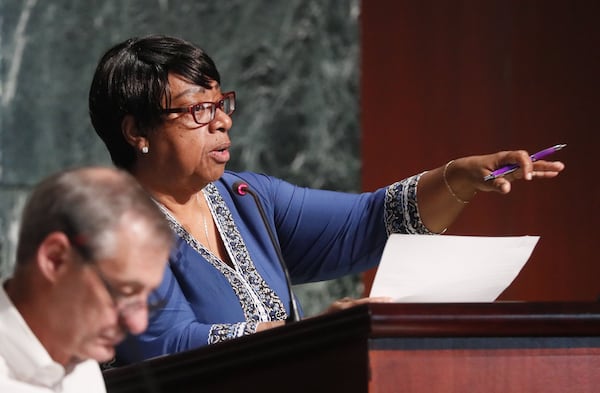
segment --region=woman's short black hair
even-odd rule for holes
[[[168,79],[169,73],[176,74],[191,83],[210,89],[213,80],[220,84],[220,76],[214,62],[202,49],[187,41],[174,37],[159,35],[153,35],[139,38],[131,38],[109,49],[101,59],[96,69],[89,93],[89,108],[91,121],[97,133],[105,143],[115,165],[129,171],[135,160],[135,149],[126,141],[122,133],[122,121],[126,115],[132,115],[136,125],[141,132],[147,132],[162,122],[161,112],[163,100],[169,105],[170,99]]]

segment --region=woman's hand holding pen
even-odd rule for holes
[[[486,155],[469,156],[452,160],[440,167],[425,173],[418,182],[418,189],[419,211],[422,221],[431,232],[442,233],[453,223],[463,209],[475,196],[479,192],[497,192],[505,195],[511,191],[512,182],[519,179],[530,180],[537,178],[554,178],[566,167],[561,161],[548,161],[540,159],[564,147],[564,145],[556,145],[532,155],[523,150],[503,151]]]
[[[465,169],[463,173],[468,174],[473,192],[477,191],[481,191],[485,192],[490,191],[506,194],[510,192],[512,181],[520,179],[529,180],[536,178],[552,178],[557,176],[566,166],[560,161],[549,161],[538,159],[534,161],[535,155],[530,156],[529,153],[523,150],[517,150],[515,151],[504,151],[493,154],[480,156],[472,156],[456,160],[455,163],[458,166],[464,165]],[[493,178],[491,174],[498,171],[498,168],[511,168],[503,174]]]

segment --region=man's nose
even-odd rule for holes
[[[148,325],[148,314],[147,309],[144,308],[136,312],[129,313],[121,316],[121,325],[129,332],[134,335],[138,335],[145,331]]]

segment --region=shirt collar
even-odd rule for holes
[[[5,292],[4,287],[0,284],[0,357],[4,358],[11,372],[16,379],[37,385],[47,386],[52,388],[59,384],[65,376],[65,370],[63,366],[53,360],[45,348],[32,331]]]

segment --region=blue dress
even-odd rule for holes
[[[151,318],[148,329],[141,335],[128,337],[117,349],[118,364],[125,364],[148,358],[182,351],[254,333],[259,322],[287,319],[289,311],[289,298],[284,273],[252,195],[241,196],[231,191],[235,181],[243,181],[258,195],[270,225],[277,238],[292,281],[296,284],[327,280],[364,271],[378,264],[389,233],[429,233],[420,220],[417,207],[416,188],[420,174],[371,193],[353,194],[298,187],[276,178],[250,172],[238,173],[226,171],[221,179],[208,185],[203,191],[233,265],[229,266],[214,255],[188,233],[165,208],[161,206],[177,237],[158,295],[167,301],[165,306]]]

